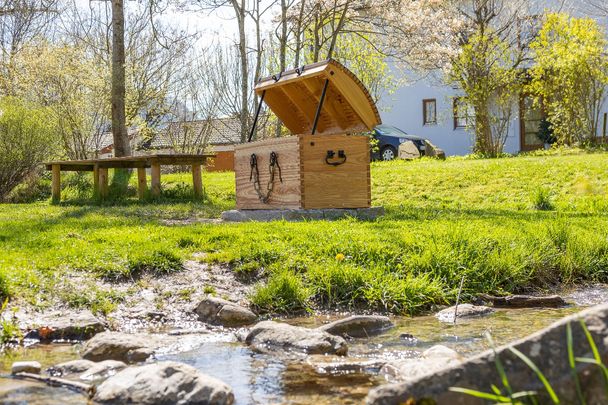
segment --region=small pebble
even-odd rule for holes
[[[36,374],[40,374],[41,370],[41,363],[34,361],[21,361],[12,363],[11,372],[12,374],[16,374],[22,372]]]

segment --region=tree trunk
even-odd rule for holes
[[[126,127],[125,108],[125,62],[124,25],[124,15],[123,0],[112,0],[112,90],[111,94],[112,112],[112,129],[114,144],[114,155],[118,157],[131,155],[131,149]]]
[[[249,71],[248,66],[246,40],[245,25],[245,10],[246,4],[244,0],[240,0],[240,5],[238,0],[233,0],[233,6],[237,19],[239,35],[239,43],[238,45],[240,61],[241,79],[241,109],[240,113],[241,135],[241,142],[246,142],[248,136],[249,114],[248,95],[249,97],[248,79]]]
[[[474,152],[482,154],[491,157],[495,157],[495,151],[492,150],[491,130],[489,112],[487,103],[482,102],[474,107],[475,113],[475,143]]]
[[[286,51],[288,38],[287,37],[288,33],[287,20],[287,10],[288,12],[287,0],[281,0],[281,35],[279,39],[279,68],[280,72],[286,71]],[[281,121],[277,118],[275,129],[275,137],[281,137],[281,129],[282,125]]]
[[[294,66],[299,68],[300,64],[300,59],[302,48],[302,44],[303,28],[302,30],[305,7],[305,0],[300,0],[300,10],[299,15],[297,20],[296,29],[295,36],[296,34],[295,51],[295,61]]]

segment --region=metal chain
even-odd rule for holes
[[[251,169],[250,176],[250,181],[253,181],[255,190],[261,203],[267,204],[273,191],[274,187],[275,172],[278,167],[279,181],[283,183],[280,165],[278,162],[278,154],[274,151],[270,153],[269,168],[269,180],[266,189],[266,193],[262,193],[259,177],[259,171],[257,161],[257,154],[252,154],[250,158],[250,165]]]

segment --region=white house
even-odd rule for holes
[[[426,138],[444,150],[447,155],[463,155],[471,152],[474,142],[472,134],[466,129],[466,116],[459,116],[458,102],[458,97],[462,92],[457,89],[440,84],[441,80],[434,78],[416,80],[398,89],[394,94],[383,97],[379,105],[383,124],[397,127],[409,134]],[[542,115],[540,110],[532,106],[531,98],[524,95],[515,95],[519,100],[515,108],[504,150],[509,153],[516,153],[540,148],[544,145],[536,136]],[[582,8],[579,0],[573,0],[569,3],[565,0],[535,0],[532,10],[538,16],[543,10],[564,11],[576,16],[584,15],[594,17],[608,31],[607,18],[590,13],[588,8]],[[604,103],[597,136],[608,135],[608,103]]]

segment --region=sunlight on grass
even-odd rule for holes
[[[102,203],[91,200],[89,178],[67,181],[62,205],[53,206],[46,202],[2,205],[0,216],[0,296],[17,296],[42,305],[46,294],[53,295],[53,286],[66,274],[78,274],[93,278],[131,278],[142,272],[161,273],[181,270],[181,264],[195,252],[205,252],[204,261],[231,265],[234,271],[257,286],[251,301],[262,310],[274,312],[319,307],[363,307],[401,313],[419,313],[434,304],[453,303],[460,278],[465,274],[464,300],[480,292],[498,293],[547,288],[563,282],[608,281],[608,175],[608,155],[599,153],[562,156],[530,156],[490,160],[478,159],[458,159],[383,162],[372,164],[373,205],[384,205],[387,215],[373,222],[356,220],[227,224],[196,222],[201,219],[218,217],[223,210],[234,208],[234,173],[205,173],[205,200],[194,199],[189,174],[163,175],[163,197],[156,201],[138,202],[132,178],[128,196]],[[541,210],[532,197],[538,189],[546,190],[552,210]],[[113,301],[103,298],[100,305]]]

